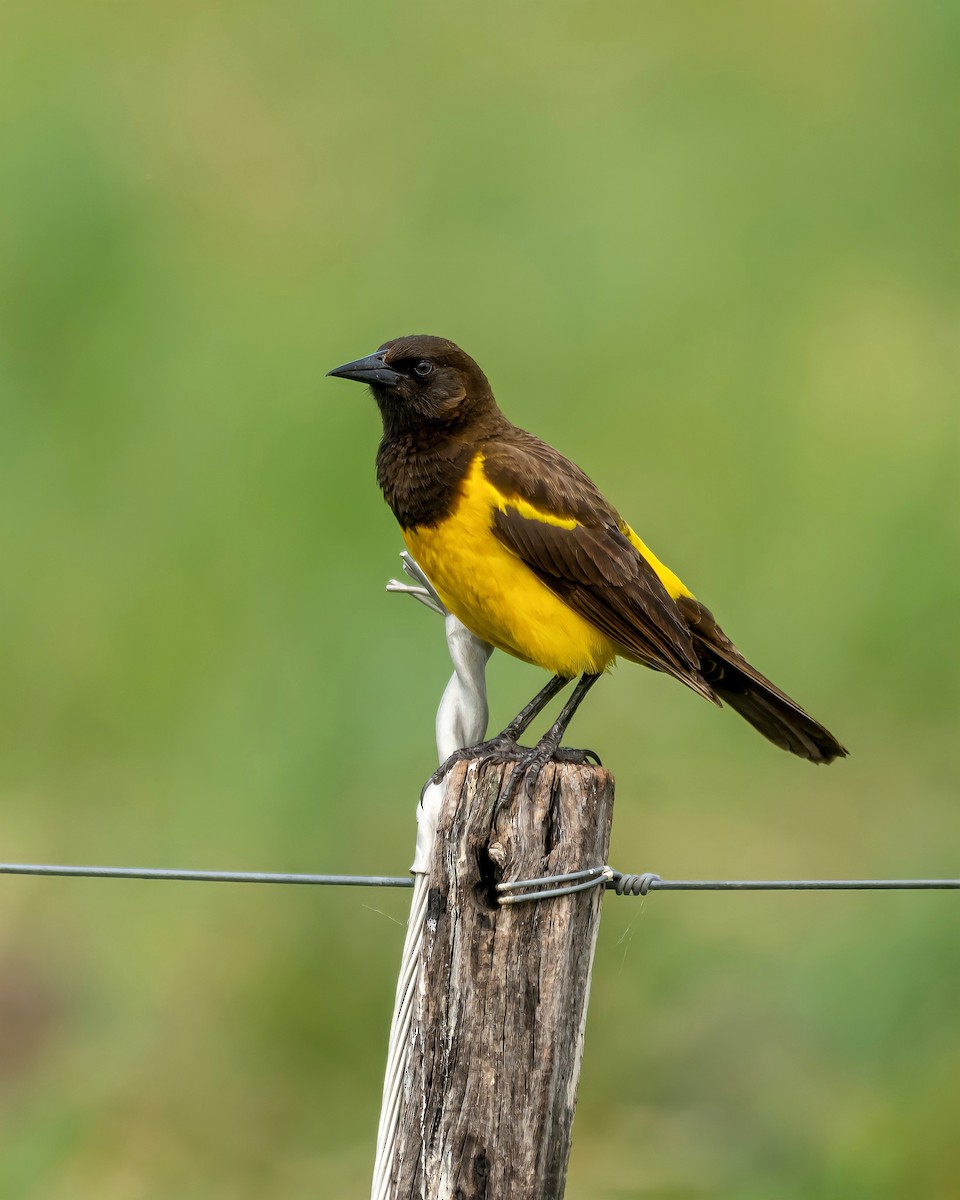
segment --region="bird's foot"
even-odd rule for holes
[[[586,765],[591,763],[597,766],[603,765],[599,755],[591,749],[578,749],[566,747],[560,747],[553,753],[553,761],[578,765]]]
[[[551,744],[541,741],[535,747],[525,748],[522,756],[518,758],[505,788],[499,800],[499,804],[509,806],[517,796],[522,780],[524,792],[527,798],[532,798],[543,767],[553,759],[558,749]]]
[[[528,748],[520,746],[515,739],[508,734],[499,734],[493,738],[481,743],[454,751],[437,769],[429,778],[424,785],[423,791],[432,784],[440,784],[452,768],[461,762],[477,759],[487,762],[498,763],[516,762],[521,761],[525,753],[529,752]]]
[[[546,737],[532,747],[522,746],[508,733],[502,733],[482,743],[454,751],[427,780],[421,792],[421,797],[430,785],[441,783],[454,766],[463,761],[480,760],[485,763],[502,764],[511,763],[515,765],[502,799],[507,802],[514,798],[521,779],[525,779],[525,793],[531,797],[543,767],[551,762],[585,765],[592,763],[602,765],[599,756],[593,750],[554,746]]]
[[[555,746],[548,738],[544,738],[533,748],[517,747],[522,752],[512,761],[516,763],[500,802],[507,805],[514,799],[523,779],[525,796],[532,798],[539,777],[544,767],[550,762],[579,765],[585,765],[591,762],[602,766],[598,755],[592,750]]]

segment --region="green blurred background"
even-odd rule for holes
[[[628,666],[595,691],[574,726],[619,778],[612,862],[676,877],[958,875],[956,466],[958,266],[957,5],[945,2],[490,4],[8,0],[0,17],[0,837],[3,859],[244,869],[403,873],[412,858],[414,801],[434,759],[432,715],[450,669],[437,619],[384,591],[402,542],[373,480],[378,414],[361,389],[323,373],[401,333],[425,330],[455,338],[484,365],[508,414],[577,458],[762,668],[833,728],[854,752],[847,762],[814,771],[668,681]],[[0,1196],[44,1200],[299,1200],[367,1195],[390,1008],[408,894],[19,879],[0,882]],[[569,1200],[901,1200],[960,1196],[960,913],[955,895],[670,895],[605,904],[568,1191]],[[511,716],[544,677],[497,654],[489,670],[494,722]]]

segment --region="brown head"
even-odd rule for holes
[[[418,334],[387,341],[373,354],[331,370],[328,375],[368,383],[380,409],[387,436],[423,430],[452,431],[469,427],[476,419],[498,412],[488,381],[476,362],[453,342],[436,336]]]

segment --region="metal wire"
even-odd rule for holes
[[[668,880],[656,878],[649,886],[649,891],[766,891],[789,890],[811,891],[817,890],[960,890],[960,879],[819,879],[797,880]]]
[[[571,894],[593,888],[601,885],[605,886],[614,881],[616,874],[609,866],[603,865],[582,870],[549,876],[497,883],[498,901],[501,906],[513,905]],[[537,887],[542,889],[524,893],[519,890],[530,887]]]
[[[414,881],[408,876],[340,875],[218,871],[14,863],[0,863],[0,874],[17,875],[110,878],[212,882],[410,888]],[[724,891],[903,890],[960,890],[960,879],[812,879],[790,880],[670,880],[649,872],[631,875],[613,871],[605,886],[621,895],[645,895],[651,891]],[[593,868],[599,875],[603,868]],[[530,884],[538,881],[518,881]]]
[[[412,877],[334,875],[190,870],[91,866],[74,866],[14,863],[0,863],[0,874],[108,878],[150,879],[210,882],[383,887],[413,887]]]

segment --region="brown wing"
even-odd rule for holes
[[[624,653],[653,668],[671,674],[708,699],[717,699],[700,673],[698,658],[688,626],[652,568],[621,531],[622,520],[585,474],[556,451],[527,433],[506,443],[488,443],[484,448],[484,471],[505,501],[505,510],[494,512],[493,533],[569,606],[623,648]],[[551,518],[577,522],[570,528],[550,522]]]

